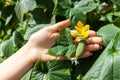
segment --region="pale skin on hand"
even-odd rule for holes
[[[56,24],[42,29],[32,35],[27,43],[15,53],[3,62],[0,65],[0,80],[20,80],[21,78],[22,77],[32,68],[37,60],[40,59],[45,62],[56,59],[59,60],[64,60],[67,58],[63,56],[57,56],[46,54],[48,51],[48,49],[54,45],[57,37],[59,36],[59,30],[62,29],[63,29],[69,26],[70,22],[70,20],[66,20],[61,22],[60,22]],[[97,36],[95,31],[90,31],[92,30],[88,31],[89,35],[89,38],[86,40],[87,44],[86,48],[84,52],[81,56],[81,58],[87,57],[91,55],[91,53],[89,52],[97,50],[101,48],[100,44],[103,42],[102,38],[98,37],[95,36]],[[90,47],[91,46],[93,47]]]

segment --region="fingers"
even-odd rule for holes
[[[85,58],[93,55],[92,54],[92,53],[88,51],[86,51],[78,58]]]
[[[98,50],[102,48],[99,44],[93,44],[86,46],[85,52],[86,51],[94,51]]]
[[[68,20],[70,19],[59,22],[58,23],[53,25],[49,27],[49,30],[53,31],[51,32],[56,32],[60,30],[61,29],[63,29],[69,26],[70,24],[70,20]]]
[[[87,38],[86,41],[87,44],[101,44],[103,41],[103,39],[99,37],[90,37],[92,38]]]
[[[94,51],[98,50],[102,48],[99,44],[93,44],[86,46],[85,50],[81,56],[79,57],[81,58],[85,58],[91,56],[92,56],[92,51]]]
[[[90,52],[98,50],[102,48],[100,44],[103,42],[103,39],[99,37],[94,37],[97,36],[97,35],[95,31],[89,30],[89,32],[88,32],[90,36],[94,36],[93,37],[87,38],[86,41],[87,45],[84,52],[80,57],[81,58],[85,58],[91,56],[93,54]]]
[[[90,37],[98,36],[97,35],[97,33],[96,32],[92,30],[88,30],[88,33]]]

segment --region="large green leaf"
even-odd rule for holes
[[[67,61],[53,61],[46,63],[47,64],[40,62],[42,61],[38,61],[35,65],[32,72],[31,80],[71,80],[70,71],[70,63]]]
[[[119,74],[120,70],[119,67],[120,69],[120,31],[118,32],[117,32],[115,36],[111,41],[107,47],[100,56],[97,60],[92,67],[84,77],[84,80],[119,80],[120,78]]]
[[[72,1],[73,0],[57,0],[57,4],[53,12],[55,15],[59,15],[64,16],[67,18],[70,18],[72,22],[71,23],[72,28],[74,28],[75,25],[78,20],[80,20],[84,22],[86,22],[86,13],[87,13],[95,9],[96,7],[96,3],[92,0],[79,0],[81,1],[76,0]]]
[[[74,8],[78,8],[85,14],[93,10],[97,7],[97,4],[93,1],[95,0],[80,0],[79,2],[75,2],[74,7]]]
[[[36,0],[19,0],[21,1],[17,1],[15,8],[15,10],[17,17],[19,21],[23,21],[23,17],[25,12],[34,10],[36,7]],[[31,5],[32,5],[32,6],[31,7]]]
[[[116,33],[119,29],[120,30],[118,27],[113,24],[110,24],[106,25],[102,27],[98,30],[98,35],[102,37],[104,40],[104,41],[103,45],[106,46],[107,46]]]
[[[73,2],[72,0],[67,0],[67,1],[66,0],[63,0],[61,1],[61,0],[57,0],[57,4],[54,11],[54,14],[64,15],[67,16],[67,14],[69,14],[69,13],[67,13],[67,10],[71,9],[72,10],[72,9],[78,9],[81,10],[85,15],[87,12],[89,12],[93,10],[97,7],[96,3],[93,0],[80,0],[79,2],[78,0],[74,0]],[[67,14],[66,13],[67,13]]]
[[[67,17],[71,19],[71,24],[70,28],[73,29],[75,28],[73,27],[75,27],[77,22],[79,21],[83,21],[81,22],[86,23],[86,17],[83,13],[79,8],[73,8],[75,9],[70,9],[69,13],[66,15],[70,15]]]

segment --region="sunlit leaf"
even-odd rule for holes
[[[63,79],[67,80],[71,80],[70,71],[70,63],[67,61],[53,61],[46,63],[48,64],[42,63],[40,62],[42,61],[38,61],[34,67],[32,72],[32,76],[30,80],[65,80]]]
[[[8,24],[11,20],[12,19],[12,15],[10,15],[7,19],[5,25],[9,25]]]
[[[23,21],[23,17],[25,12],[34,10],[36,7],[36,1],[34,0],[20,0],[22,1],[17,1],[15,8],[15,10],[17,17],[19,21]],[[32,5],[32,6],[31,7],[31,5]]]
[[[113,80],[120,79],[119,72],[120,72],[119,67],[120,69],[120,58],[119,60],[120,56],[120,31],[119,31],[110,42],[106,48],[97,60],[92,67],[85,76],[84,79],[85,80],[93,79],[96,80],[105,80],[103,79],[109,80]]]
[[[77,1],[67,0],[68,1],[64,0],[57,0],[58,2],[53,12],[55,15],[59,15],[64,16],[67,18],[71,19],[72,22],[71,23],[72,29],[74,27],[77,21],[81,20],[82,22],[86,22],[86,13],[91,11],[95,9],[96,7],[96,3],[94,1],[90,0],[85,0],[87,1],[83,0],[79,1],[75,0]]]
[[[116,33],[119,29],[120,30],[119,28],[112,24],[107,24],[109,25],[106,25],[102,27],[98,30],[98,35],[103,38],[104,42],[103,45],[106,46],[107,46]]]
[[[0,56],[4,58],[7,58],[12,55],[14,51],[14,47],[13,42],[11,37],[10,39],[5,41],[6,42],[2,42],[1,47]]]

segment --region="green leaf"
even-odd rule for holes
[[[51,48],[50,48],[48,52],[51,54],[58,55],[62,55],[68,57],[69,59],[74,52],[75,54],[76,49],[76,45],[72,44],[70,45],[65,47],[65,46],[58,45]]]
[[[46,64],[41,62],[42,61],[38,61],[35,65],[33,69],[31,79],[29,80],[71,80],[70,71],[70,63],[67,61],[51,61],[47,63]],[[44,71],[45,70],[47,71]]]
[[[67,47],[59,45],[56,46],[51,48],[50,48],[48,52],[51,54],[58,55],[65,55],[65,54],[68,49]]]
[[[95,9],[97,7],[96,3],[92,0],[81,0],[79,1],[75,0],[77,1],[73,0],[75,1],[69,0],[65,1],[67,0],[56,0],[58,1],[56,6],[55,7],[54,12],[53,10],[53,14],[58,15],[65,16],[67,18],[71,19],[71,28],[73,29],[76,24],[76,22],[80,20],[81,21],[85,23],[86,21],[86,14],[91,11]]]
[[[106,46],[107,46],[116,33],[116,32],[120,30],[119,28],[112,24],[107,24],[109,25],[106,25],[102,27],[98,30],[98,35],[104,39],[104,41],[103,45]]]
[[[110,0],[112,1],[114,5],[116,5],[119,10],[120,10],[120,6],[119,2],[120,4],[120,0]]]
[[[72,9],[70,10],[74,9],[78,9],[81,10],[85,15],[88,11],[89,12],[93,10],[97,7],[96,3],[92,0],[85,0],[87,1],[83,0],[77,1],[78,0],[74,1],[70,0],[65,1],[67,0],[64,0],[60,1],[62,0],[57,0],[57,4],[54,11],[54,14],[64,15],[65,15],[65,13],[68,11],[66,10]],[[67,16],[67,13],[66,15]],[[64,14],[63,14],[63,13],[64,13]]]
[[[74,54],[76,50],[77,46],[76,48],[76,45],[72,44],[68,46],[68,49],[66,53],[65,54],[66,58],[67,56],[69,60],[70,59],[72,54]]]
[[[24,41],[23,37],[19,32],[15,31],[13,34],[13,43],[16,47],[20,48],[24,45]]]
[[[0,51],[1,49],[0,53],[0,57],[7,58],[13,54],[14,52],[14,47],[13,42],[11,37],[10,39],[3,42],[2,42],[1,47]]]
[[[115,19],[113,23],[114,23],[114,25],[118,26],[120,29],[120,17],[119,17]]]
[[[120,17],[120,12],[119,11],[117,12],[112,13],[114,12],[110,13],[109,12],[106,16],[106,17],[110,22],[114,22],[114,17]]]
[[[61,15],[65,16],[66,15],[66,11],[70,9],[71,7],[72,9],[72,1],[70,0],[61,0],[63,1],[59,0],[56,0],[56,5],[53,11],[53,14],[57,15]]]
[[[106,48],[97,60],[92,67],[87,73],[84,77],[83,80],[119,80],[120,78],[119,74],[120,70],[119,71],[120,65],[120,58],[119,60],[120,56],[120,31],[118,31],[114,37],[110,42]]]
[[[73,7],[78,8],[85,14],[93,10],[97,7],[97,4],[92,0],[80,0],[77,4],[77,0],[75,4],[74,3],[75,6]]]
[[[70,29],[68,28],[65,29],[60,31],[60,35],[57,39],[57,41],[55,45],[51,48],[50,48],[48,52],[55,55],[63,55],[69,58],[70,58],[72,54],[76,51],[76,45],[73,44],[73,40],[71,34],[70,33]]]
[[[68,28],[65,29],[60,31],[60,35],[57,39],[56,45],[62,45],[67,46],[73,43],[72,37],[70,33],[70,29]]]
[[[71,24],[70,28],[73,29],[75,28],[73,27],[75,27],[77,22],[80,21],[82,21],[84,24],[86,21],[86,17],[83,13],[79,8],[73,8],[75,9],[71,9],[69,13],[70,14],[66,14],[70,16],[67,17],[71,19]]]
[[[22,22],[23,21],[23,17],[25,12],[34,10],[36,7],[36,0],[19,0],[21,1],[17,1],[15,8],[15,10],[18,20]],[[32,6],[31,7],[31,5],[32,5]]]
[[[7,17],[5,25],[8,25],[10,22],[13,16],[11,15],[8,17]]]

